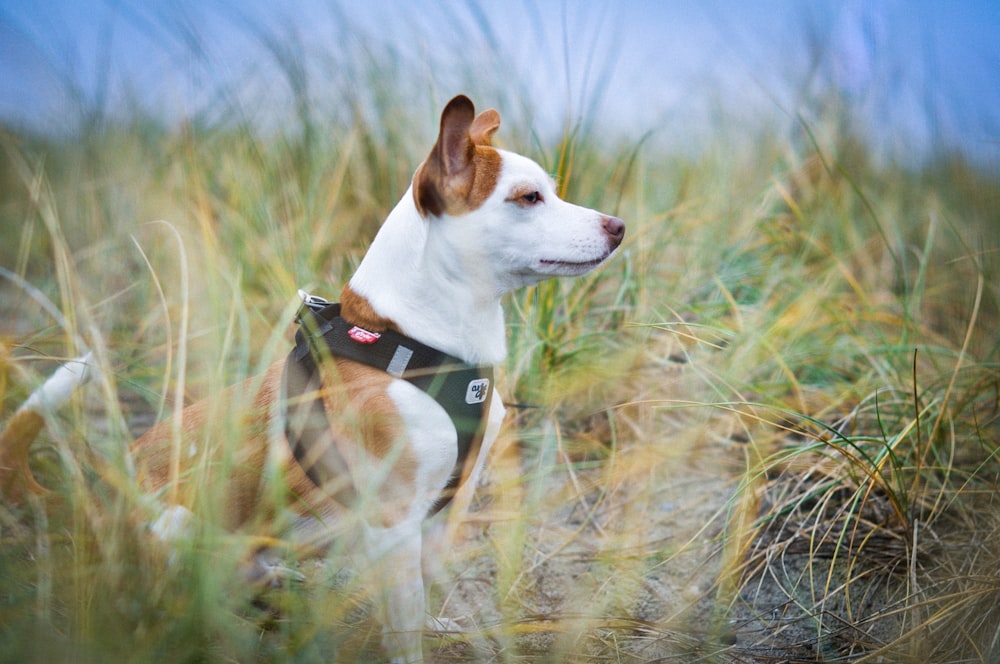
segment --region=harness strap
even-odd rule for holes
[[[357,488],[345,483],[347,465],[330,440],[331,430],[321,398],[309,396],[320,389],[318,362],[332,356],[349,359],[381,370],[410,382],[436,400],[448,413],[457,431],[457,460],[447,485],[429,513],[436,513],[449,503],[463,480],[467,459],[476,456],[481,445],[493,387],[493,367],[472,365],[392,330],[373,332],[350,324],[340,316],[340,305],[307,295],[296,319],[301,324],[296,333],[296,344],[286,360],[284,375],[286,436],[296,459],[314,484],[322,488],[333,482],[341,482],[332,491],[333,498],[349,505],[358,498]]]
[[[347,464],[341,455],[333,438],[333,431],[327,418],[322,399],[318,395],[321,387],[318,368],[311,353],[296,361],[294,349],[285,361],[282,383],[283,395],[282,401],[285,435],[296,460],[311,482],[322,489],[343,505],[355,505],[358,495],[347,471]]]

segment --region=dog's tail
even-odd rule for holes
[[[96,370],[91,363],[91,353],[82,357],[66,362],[43,384],[33,392],[25,402],[14,414],[0,436],[0,494],[7,503],[19,503],[25,491],[38,495],[46,493],[46,489],[35,480],[28,464],[28,452],[31,445],[45,424],[45,417],[53,413],[70,398],[74,391],[88,381]]]

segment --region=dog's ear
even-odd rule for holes
[[[442,112],[439,135],[435,148],[440,150],[439,157],[444,168],[444,175],[449,178],[460,178],[471,165],[474,152],[474,143],[471,136],[471,130],[475,117],[475,109],[471,100],[467,97],[460,95],[451,100]]]
[[[449,101],[442,113],[439,134],[430,154],[415,174],[413,191],[416,207],[422,216],[440,216],[445,213],[459,215],[478,207],[492,191],[499,173],[500,155],[489,146],[490,137],[499,125],[499,115],[494,111],[487,111],[476,118],[474,104],[462,94]]]
[[[490,109],[479,114],[474,120],[470,129],[470,135],[474,144],[481,146],[491,146],[492,135],[499,129],[501,120],[498,112],[494,109]]]

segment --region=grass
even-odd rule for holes
[[[508,299],[511,351],[503,380],[508,401],[533,406],[515,410],[489,476],[461,530],[454,581],[435,590],[435,604],[473,628],[469,637],[429,643],[438,659],[513,661],[991,661],[1000,654],[998,498],[998,227],[1000,180],[949,154],[918,168],[878,163],[857,137],[804,123],[788,134],[769,130],[733,138],[724,129],[696,154],[671,154],[641,138],[609,139],[583,123],[548,142],[517,116],[500,130],[503,145],[533,155],[557,176],[566,198],[619,215],[629,223],[627,243],[607,267],[580,280],[547,282]],[[8,130],[0,136],[0,221],[1,392],[5,417],[61,359],[90,346],[99,356],[104,377],[58,419],[35,447],[31,465],[52,496],[0,509],[0,651],[5,661],[315,661],[330,655],[376,659],[377,631],[361,589],[375,582],[360,572],[289,558],[309,580],[280,589],[247,588],[235,572],[248,543],[208,518],[170,565],[144,532],[147,501],[125,452],[133,434],[196,398],[214,395],[287,351],[296,287],[334,297],[428,147],[436,124],[436,94],[394,95],[413,86],[397,64],[344,52],[372,81],[367,92],[344,96],[324,123],[324,108],[297,107],[285,132],[261,131],[242,108],[221,103],[218,119],[168,129],[138,113],[127,119],[89,124],[69,140]],[[220,499],[215,480],[230,467],[205,463],[188,475],[208,516]],[[223,411],[202,444],[228,450],[239,440],[239,418]],[[286,74],[297,91],[309,88],[292,58]]]

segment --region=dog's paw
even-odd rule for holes
[[[187,508],[177,505],[164,508],[160,515],[150,526],[150,530],[155,537],[162,542],[169,544],[190,537],[194,515]]]
[[[184,507],[177,505],[165,507],[158,517],[149,526],[149,530],[154,537],[167,548],[167,564],[172,567],[178,563],[179,557],[178,543],[190,538],[194,525],[194,514]]]

